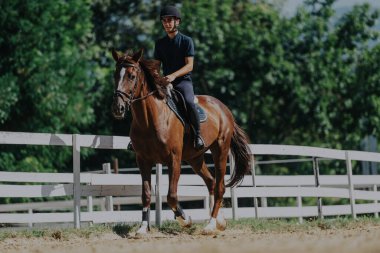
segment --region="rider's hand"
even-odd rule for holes
[[[171,82],[175,80],[176,78],[176,76],[172,74],[165,76],[165,79],[169,82]]]

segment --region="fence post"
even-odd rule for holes
[[[313,158],[313,170],[315,178],[315,186],[318,188],[320,188],[320,174],[319,169],[318,158],[314,157]],[[322,203],[322,199],[321,197],[317,197],[317,203],[318,213],[318,217],[319,219],[323,219]]]
[[[87,212],[92,213],[93,211],[93,197],[91,196],[87,196]],[[93,221],[91,221],[87,224],[89,224],[89,226],[93,226]],[[87,185],[91,185],[89,182]]]
[[[118,158],[114,158],[113,161],[113,166],[114,174],[119,174],[119,167]],[[117,206],[116,204],[116,210],[119,211],[121,210],[121,207],[119,203]]]
[[[32,217],[33,211],[30,207],[28,210],[28,214],[30,214],[31,219]],[[29,228],[32,228],[33,227],[33,223],[31,222],[29,222],[28,225]]]
[[[377,185],[373,185],[373,191],[376,192],[377,192]],[[375,218],[379,218],[379,213],[377,212],[374,213]],[[378,204],[378,201],[376,200],[373,202],[376,204]]]
[[[302,207],[302,198],[300,194],[297,197],[297,206],[299,210],[300,214],[301,213]],[[298,220],[300,224],[303,223],[303,217],[301,214],[298,218]],[[301,190],[301,186],[299,184],[298,188],[298,192],[302,191]]]
[[[354,187],[352,177],[352,166],[350,156],[348,151],[345,152],[346,161],[347,173],[348,177],[349,189],[349,195],[350,199],[351,213],[353,218],[356,219],[355,202],[354,191]]]
[[[92,196],[88,196],[87,199],[87,212],[93,212],[93,198]]]
[[[268,206],[267,201],[267,197],[262,197],[260,198],[261,204],[261,206],[265,208]]]
[[[113,161],[114,174],[119,174],[119,167],[118,158],[114,158]]]
[[[235,187],[230,187],[231,197],[232,215],[233,220],[237,220],[238,219],[237,215],[238,203],[237,197],[235,193]],[[234,159],[231,153],[232,152],[229,152],[229,156],[230,172],[230,176],[231,178],[233,167],[234,169],[235,164]]]
[[[72,137],[73,159],[73,180],[74,186],[73,184],[74,205],[74,227],[79,230],[81,221],[80,216],[80,208],[81,202],[80,204],[81,196],[80,174],[80,135],[76,134],[73,134]]]
[[[107,211],[113,211],[113,200],[112,196],[106,196],[105,199],[105,206]],[[102,165],[103,173],[107,174],[111,174],[111,167],[110,163],[106,163]]]
[[[255,168],[255,164],[254,157],[252,157],[251,162],[252,181],[253,191],[257,190],[256,189],[256,179]],[[256,219],[259,218],[258,211],[258,202],[257,197],[255,197],[253,198],[255,213],[255,217]]]
[[[156,207],[155,214],[155,218],[156,218],[155,222],[158,227],[162,225],[161,217],[162,207],[162,197],[160,193],[160,189],[162,173],[162,164],[156,164],[156,176],[155,195],[156,199],[155,204],[155,209]]]

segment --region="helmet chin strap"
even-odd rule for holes
[[[179,25],[178,26],[176,21],[178,20],[175,20],[174,25],[174,27],[169,31],[167,32],[171,34],[176,32],[179,30],[177,28]]]
[[[174,27],[173,28],[169,33],[174,33],[178,31],[177,27],[179,26],[176,24],[176,20],[174,23]]]
[[[178,31],[176,28],[174,28],[170,31],[169,32],[170,34],[174,33]]]

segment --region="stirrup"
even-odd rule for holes
[[[132,141],[130,141],[127,147],[127,150],[135,152],[134,148],[133,147]]]
[[[198,149],[199,150],[204,148],[205,147],[205,143],[202,137],[200,136],[202,135],[195,135],[194,145],[195,149]]]

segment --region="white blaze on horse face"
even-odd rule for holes
[[[118,85],[117,90],[122,90],[122,85],[124,77],[126,70],[126,68],[122,68],[120,72],[120,76]]]

